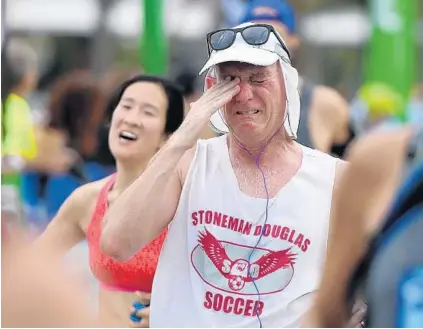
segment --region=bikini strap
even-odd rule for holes
[[[108,194],[115,182],[116,178],[116,173],[113,173],[101,189],[97,198],[96,204],[94,212],[92,216],[91,222],[95,222],[98,217],[101,221],[102,219],[108,204]]]

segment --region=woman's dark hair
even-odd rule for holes
[[[106,111],[105,113],[107,121],[110,122],[112,116],[115,109],[119,103],[123,94],[128,87],[135,83],[142,82],[148,82],[157,84],[162,87],[166,94],[168,102],[168,106],[166,114],[165,134],[171,134],[177,130],[181,124],[184,118],[184,99],[182,91],[180,87],[171,81],[161,77],[146,75],[138,75],[131,78],[122,83],[115,91],[112,95],[106,107]]]
[[[99,145],[96,156],[95,155],[96,160],[105,165],[114,165],[115,161],[109,149],[108,140],[108,126],[111,120],[114,111],[118,105],[125,90],[134,83],[143,82],[149,82],[158,84],[162,87],[166,94],[168,102],[168,106],[166,114],[166,118],[165,133],[169,135],[176,131],[181,124],[184,118],[184,99],[182,91],[179,86],[171,81],[161,77],[140,74],[130,78],[121,83],[117,89],[112,94],[106,107],[105,114],[105,120],[98,133]]]
[[[96,133],[101,125],[104,113],[105,97],[94,76],[90,72],[79,70],[70,73],[60,78],[53,87],[49,106],[48,107],[50,117],[48,125],[51,128],[63,131],[68,135],[70,145],[78,151],[84,158],[89,156],[94,152],[97,142],[97,137]]]

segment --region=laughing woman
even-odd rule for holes
[[[64,203],[56,216],[36,242],[37,247],[44,249],[60,250],[60,255],[63,255],[79,242],[86,238],[88,242],[90,268],[100,285],[98,310],[100,321],[105,325],[115,327],[124,327],[129,325],[148,326],[148,316],[139,324],[129,321],[129,311],[133,302],[137,297],[134,292],[151,292],[153,278],[162,244],[166,234],[166,230],[158,237],[127,262],[118,262],[102,253],[99,242],[104,214],[109,206],[143,171],[148,163],[170,134],[174,132],[182,122],[184,114],[184,103],[182,94],[178,88],[170,82],[162,78],[140,75],[124,82],[118,89],[108,105],[107,112],[111,117],[109,135],[109,147],[116,161],[117,169],[116,173],[102,180],[87,184],[74,191]]]

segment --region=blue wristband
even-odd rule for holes
[[[136,315],[137,311],[146,307],[145,305],[139,302],[134,302],[132,306],[136,309],[135,310],[130,316],[130,320],[134,322],[139,322],[143,319],[142,318]]]

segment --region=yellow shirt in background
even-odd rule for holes
[[[2,118],[3,122],[2,125],[5,131],[2,131],[2,156],[9,155],[18,155],[27,160],[32,159],[37,155],[37,149],[33,127],[30,107],[29,106],[26,100],[18,95],[11,93],[7,98]],[[11,185],[10,184],[18,186],[20,185],[20,174],[7,174],[2,176],[2,184],[5,185]]]
[[[33,127],[30,107],[25,99],[13,93],[8,96],[6,101],[3,120],[4,120],[5,134],[2,143],[2,155],[19,155],[27,159],[32,159],[37,155],[37,150]]]

